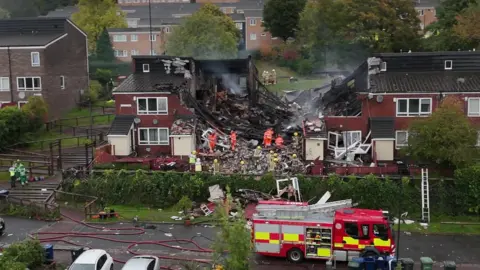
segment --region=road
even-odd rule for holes
[[[126,261],[133,255],[127,253],[127,248],[132,242],[153,241],[171,241],[170,247],[149,244],[135,246],[132,251],[145,254],[174,257],[182,259],[208,259],[209,257],[207,253],[178,250],[179,247],[196,249],[195,245],[181,243],[177,241],[181,239],[194,240],[200,247],[208,249],[211,244],[216,232],[216,228],[209,226],[196,226],[186,227],[182,225],[173,225],[161,224],[145,229],[145,234],[137,235],[101,235],[114,241],[96,238],[68,238],[77,245],[105,249],[116,259]],[[400,256],[406,258],[411,258],[418,262],[420,257],[427,256],[437,262],[437,268],[442,261],[451,260],[463,265],[460,269],[480,269],[480,236],[434,236],[418,234],[401,233]],[[102,230],[91,228],[69,221],[63,221],[52,224],[43,222],[16,218],[6,218],[8,233],[13,236],[3,236],[0,240],[7,243],[23,239],[29,233],[38,231],[43,232],[72,232],[92,234],[96,232],[113,233],[120,232],[112,228],[130,228],[133,224],[123,224],[102,226]],[[282,259],[278,259],[256,256],[252,262],[255,270],[269,270],[273,267],[280,270],[287,269],[291,270],[310,269],[324,269],[324,263],[317,261],[311,261],[298,265],[293,265]],[[70,252],[56,251],[56,259],[66,264],[70,262]],[[64,243],[55,243],[56,249],[71,248],[72,245]],[[339,264],[337,269],[346,269],[346,264]],[[40,235],[40,238],[50,237],[54,235]],[[115,269],[121,269],[121,264],[117,264]],[[470,268],[465,264],[471,264]]]

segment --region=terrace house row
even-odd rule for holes
[[[359,106],[359,111],[349,116],[343,113],[326,115],[325,121],[328,131],[328,149],[340,152],[338,145],[342,132],[346,132],[357,141],[371,141],[372,157],[374,162],[386,162],[394,160],[396,151],[408,144],[408,128],[410,123],[418,117],[428,117],[436,110],[443,100],[453,98],[461,102],[465,114],[474,125],[480,124],[480,52],[456,51],[458,52],[408,53],[387,53],[375,55],[363,63],[355,72],[355,76],[348,78],[345,82],[349,96],[354,94]]]
[[[144,156],[157,156],[168,155],[185,156],[190,154],[195,148],[197,144],[195,133],[195,112],[193,108],[189,108],[189,104],[195,104],[197,100],[203,102],[215,102],[217,95],[228,88],[248,92],[255,87],[253,74],[257,71],[252,62],[251,58],[226,60],[198,60],[190,58],[183,58],[163,56],[133,56],[133,73],[118,86],[113,92],[116,103],[116,115],[108,135],[108,140],[111,146],[111,156],[128,156],[134,153]],[[216,92],[211,94],[212,88]]]
[[[0,102],[4,105],[14,105],[19,107],[28,102],[29,96],[43,96],[49,107],[49,118],[59,117],[65,112],[75,107],[80,98],[82,92],[88,88],[88,51],[86,34],[67,18],[34,18],[32,19],[18,19],[0,20]]]

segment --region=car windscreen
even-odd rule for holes
[[[95,264],[74,264],[70,266],[69,270],[95,270]]]

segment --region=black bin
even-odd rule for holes
[[[85,248],[81,247],[83,248],[80,248],[76,250],[71,250],[71,252],[72,264],[85,250]]]
[[[445,261],[444,264],[444,270],[456,270],[456,263],[453,261]]]
[[[409,258],[403,258],[405,259],[401,259],[401,269],[404,270],[413,270],[414,268],[414,263],[413,259]]]

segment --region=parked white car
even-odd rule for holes
[[[113,270],[113,259],[105,250],[97,249],[91,249],[83,252],[74,262],[69,268],[69,270]]]
[[[136,256],[129,259],[123,267],[122,270],[160,270],[160,261],[158,257],[149,255],[139,255],[141,256]]]

